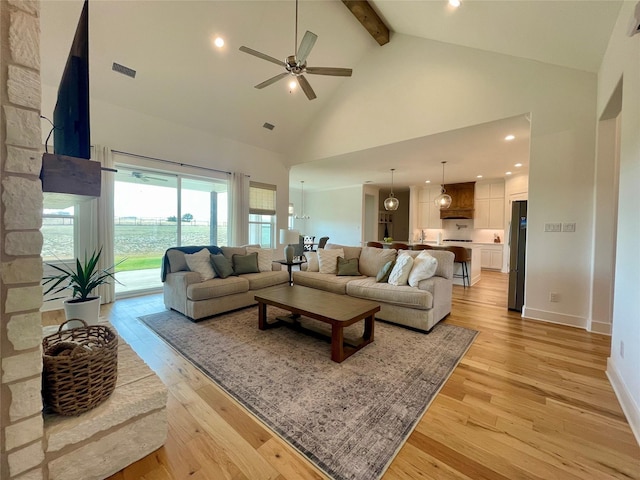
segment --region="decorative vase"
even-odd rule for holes
[[[85,301],[80,301],[77,299],[68,299],[64,301],[65,316],[67,320],[80,319],[84,320],[89,325],[95,325],[99,322],[100,304],[100,296],[91,297]],[[83,326],[81,322],[70,322],[65,325],[67,329]]]
[[[285,259],[287,263],[292,263],[293,261],[294,254],[295,250],[293,246],[289,244],[284,249]]]

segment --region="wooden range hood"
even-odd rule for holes
[[[475,182],[464,182],[466,183],[449,184],[445,184],[446,193],[452,197],[452,201],[451,206],[447,209],[440,209],[440,219],[474,219]]]

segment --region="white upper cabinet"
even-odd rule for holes
[[[503,180],[496,181],[476,182],[475,189],[475,205],[474,228],[479,229],[504,229],[504,203],[505,185]]]
[[[418,228],[427,229],[441,229],[442,225],[439,208],[434,203],[436,197],[441,193],[441,186],[432,186],[430,187],[423,187],[419,189],[418,196],[418,215],[419,223]]]

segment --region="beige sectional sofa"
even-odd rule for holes
[[[441,250],[431,250],[427,252],[437,260],[437,267],[434,275],[430,278],[422,280],[415,287],[376,282],[376,275],[389,260],[396,259],[399,252],[395,250],[370,247],[356,247],[333,244],[327,244],[325,249],[342,249],[346,260],[357,257],[360,276],[339,276],[335,274],[306,270],[293,272],[293,285],[300,285],[379,302],[382,308],[375,318],[428,332],[436,324],[450,313],[452,300],[453,270],[453,253]],[[414,258],[422,251],[400,251]]]
[[[288,285],[289,277],[287,270],[281,270],[281,265],[267,260],[266,268],[263,261],[260,272],[235,275],[224,278],[219,277],[203,280],[201,274],[189,268],[185,254],[190,255],[206,248],[211,255],[222,255],[232,262],[234,255],[246,256],[249,250],[256,251],[256,248],[244,247],[190,246],[167,249],[163,258],[162,273],[164,299],[165,307],[178,311],[193,320],[197,320],[217,314],[256,304],[254,296],[263,289],[279,285]]]

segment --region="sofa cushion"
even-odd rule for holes
[[[453,272],[453,261],[454,256],[452,252],[445,250],[433,249],[429,250],[429,254],[437,260],[438,264],[434,275],[449,279],[452,278]],[[416,258],[422,251],[406,250],[402,253]]]
[[[408,280],[411,269],[413,265],[413,258],[410,256],[401,254],[397,256],[396,262],[390,274],[388,279],[388,283],[395,286],[400,286],[407,285]]]
[[[259,273],[258,260],[258,255],[256,251],[254,253],[243,255],[234,254],[232,258],[233,271],[235,275],[239,275],[253,273]]]
[[[224,279],[234,274],[233,266],[232,262],[223,255],[219,254],[217,255],[211,255],[211,262],[217,276]]]
[[[273,270],[272,264],[273,262],[273,251],[272,249],[256,247],[246,247],[247,254],[250,254],[256,252],[258,256],[258,267],[260,272],[268,272]]]
[[[192,284],[187,287],[187,298],[193,301],[205,300],[222,297],[234,294],[246,292],[249,290],[249,281],[244,277],[231,276],[227,278],[216,278],[203,282]]]
[[[387,283],[388,281],[389,276],[392,270],[395,265],[395,260],[390,260],[392,261],[387,262],[380,270],[376,276],[376,282],[381,283]]]
[[[205,281],[215,277],[216,274],[211,263],[209,250],[205,248],[193,254],[184,254],[185,260],[190,271],[200,273],[201,281]]]
[[[317,253],[318,253],[319,263],[319,272],[325,274],[337,274],[337,261],[338,257],[344,257],[344,252],[341,248],[339,249],[319,249]]]
[[[425,250],[414,258],[413,265],[408,280],[408,284],[413,287],[417,287],[420,281],[432,277],[436,272],[438,261]]]
[[[246,252],[246,247],[243,246],[239,247],[232,247],[224,246],[219,248],[222,250],[222,253],[227,259],[231,261],[233,257],[234,254],[242,255],[246,255],[247,251]]]
[[[377,283],[375,278],[369,277],[361,279],[355,279],[349,282],[346,286],[346,293],[351,296],[385,303],[413,308],[420,310],[427,310],[433,307],[433,297],[432,292],[415,288],[408,286],[396,286],[386,283]]]
[[[289,275],[286,270],[276,271],[273,270],[268,272],[252,273],[241,276],[249,281],[249,290],[258,290],[269,287],[278,285],[289,284]]]
[[[297,271],[293,271],[293,281],[295,285],[300,285],[339,294],[346,294],[346,285],[355,279],[362,278],[365,277],[340,276],[329,274],[324,274],[319,272]]]
[[[336,244],[329,244],[329,243],[325,245],[325,249],[329,250],[342,249],[344,253],[343,257],[346,259],[359,258],[361,254],[362,247],[347,246]]]
[[[360,273],[358,269],[358,259],[356,258],[346,259],[342,257],[338,257],[337,264],[337,276],[360,276]]]
[[[316,252],[304,252],[304,255],[307,260],[307,263],[306,270],[312,272],[318,272],[319,270],[319,264],[318,253]]]
[[[376,277],[378,273],[385,264],[392,260],[395,260],[397,251],[394,249],[384,249],[373,247],[365,247],[367,246],[361,248],[361,252],[359,260],[359,269],[362,274],[371,277]]]

